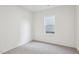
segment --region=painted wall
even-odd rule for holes
[[[79,50],[79,6],[76,6],[76,45],[78,52]]]
[[[66,46],[71,47],[75,47],[75,24],[74,26],[75,22],[74,23],[75,19],[75,16],[74,18],[75,12],[75,7],[73,6],[59,6],[61,7],[57,7],[50,9],[42,11],[41,11],[34,13],[34,20],[33,18],[34,22],[33,28],[34,26],[33,30],[34,30],[33,34],[34,33],[33,39],[36,40],[47,42],[57,44]],[[55,28],[56,26],[55,30],[55,34],[44,34],[44,18],[42,17],[47,16],[53,16],[53,14],[56,18],[55,22],[56,22]]]
[[[0,6],[0,53],[2,53],[9,50],[18,46],[26,43],[30,41],[31,39],[31,20],[32,16],[31,18],[32,14],[28,11],[24,11],[26,10],[20,8],[16,6]]]

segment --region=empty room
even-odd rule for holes
[[[77,5],[0,5],[0,54],[79,54],[79,6]]]

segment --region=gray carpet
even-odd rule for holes
[[[55,45],[45,44],[47,43],[35,42],[33,41],[29,43],[16,48],[6,52],[3,54],[78,54],[78,50],[77,52],[76,49],[72,48],[59,46]]]

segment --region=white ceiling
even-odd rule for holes
[[[35,12],[47,9],[52,8],[59,6],[60,5],[23,5],[20,7],[22,7],[29,10],[33,12]]]

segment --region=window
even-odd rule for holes
[[[45,16],[44,19],[44,23],[45,33],[52,33],[50,34],[55,33],[55,16]]]

